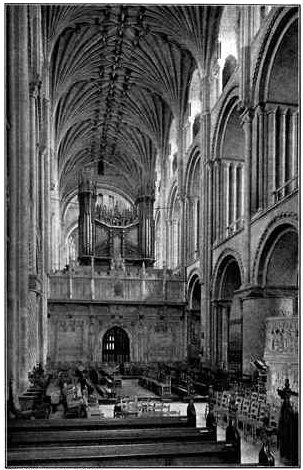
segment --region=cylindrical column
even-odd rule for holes
[[[268,110],[267,118],[268,122],[268,196],[269,204],[275,203],[276,199],[275,191],[276,189],[276,170],[277,148],[276,144],[277,138],[277,128],[276,123],[277,115],[276,117],[277,108]]]
[[[228,320],[228,310],[226,306],[225,305],[221,307],[222,317],[222,358],[221,356],[222,363],[225,367],[226,368],[228,364],[228,333],[229,329]]]
[[[242,125],[244,129],[245,135],[245,164],[244,168],[245,174],[245,182],[244,186],[245,190],[245,201],[244,205],[245,211],[244,210],[245,247],[243,251],[244,265],[244,284],[250,284],[250,260],[251,256],[250,249],[250,240],[251,236],[250,231],[251,205],[251,177],[252,155],[252,121],[253,115],[251,110],[247,109],[242,116]]]
[[[281,109],[280,118],[280,139],[279,146],[280,150],[279,161],[279,187],[281,187],[285,184],[286,180],[287,156],[287,122],[286,124],[287,116],[287,108]],[[278,198],[280,199],[284,197],[286,190],[285,186],[279,191]]]
[[[265,165],[264,154],[264,115],[263,110],[259,105],[257,113],[258,131],[257,151],[258,167],[258,205],[257,209],[264,209],[264,169]]]
[[[50,154],[51,150],[50,135],[50,109],[49,100],[44,97],[43,102],[45,121],[45,143],[46,149],[43,153],[44,179],[44,230],[45,242],[43,243],[44,255],[44,267],[45,271],[48,271],[51,265],[51,258],[52,254],[50,249],[51,245],[50,215],[51,211],[50,210]]]
[[[216,233],[216,241],[219,241],[220,237],[220,201],[219,194],[220,196],[219,190],[219,186],[220,182],[219,177],[219,165],[217,161],[215,164],[215,186],[214,191],[215,189],[216,213],[215,225]]]
[[[241,224],[243,224],[243,221],[245,213],[245,190],[246,192],[245,183],[245,166],[243,165],[241,165],[241,190],[240,194],[241,200],[241,220],[242,218]]]
[[[213,301],[211,307],[211,325],[212,329],[211,348],[211,352],[212,364],[213,366],[217,364],[218,355],[217,344],[217,302]]]
[[[227,185],[226,182],[226,161],[222,160],[221,164],[222,178],[222,184],[221,182],[222,188],[221,187],[222,195],[222,202],[221,231],[221,235],[223,239],[226,238],[226,229],[227,225],[226,220],[227,207],[226,200],[226,189]]]
[[[236,230],[237,212],[238,191],[237,182],[238,184],[237,177],[237,165],[235,162],[233,165],[232,173],[233,172],[232,176],[233,184],[233,225],[234,231]]]
[[[16,65],[18,53],[18,22],[16,16],[16,5],[8,5],[6,9],[7,21],[7,46],[9,52],[7,56],[7,81],[10,85],[7,90],[8,94],[7,125],[7,150],[8,154],[7,163],[7,169],[9,177],[7,181],[8,200],[7,221],[7,312],[10,312],[7,316],[7,380],[11,379],[15,381],[17,388],[19,379],[18,364],[18,344],[19,338],[18,323],[19,319],[18,312],[18,255],[17,251],[18,235],[18,190],[19,186],[18,175],[18,152],[17,148],[18,124],[18,114],[16,111],[18,108],[17,81],[20,74],[17,74]]]
[[[30,251],[29,268],[32,273],[36,273],[36,233],[37,199],[37,173],[36,134],[37,130],[36,121],[36,101],[38,90],[38,86],[36,82],[30,83],[30,161],[30,216],[31,220],[30,227]]]
[[[236,173],[237,181],[237,201],[236,218],[238,222],[238,229],[241,225],[242,213],[242,196],[243,192],[242,181],[242,165],[237,165]]]
[[[230,209],[231,211],[230,202],[230,189],[229,172],[230,162],[226,162],[225,165],[225,210],[226,214],[224,224],[225,222],[225,229],[224,231],[225,237],[228,237],[230,229]]]
[[[18,151],[19,171],[18,192],[19,200],[18,209],[19,225],[18,244],[19,248],[18,252],[19,292],[19,349],[20,353],[19,370],[20,384],[22,388],[26,386],[28,379],[27,375],[29,366],[28,349],[28,284],[29,280],[28,273],[29,258],[28,253],[29,231],[29,219],[28,215],[29,199],[30,154],[30,149],[29,144],[30,140],[29,115],[29,94],[28,45],[28,23],[27,6],[19,5],[16,9],[16,21],[18,24],[18,55],[17,59],[18,67],[16,71],[18,75],[18,99],[19,103],[18,116]]]
[[[297,188],[298,166],[298,110],[295,110],[292,114],[292,120],[291,118],[292,126],[292,149],[291,153],[292,169],[292,178],[294,178],[294,180],[292,186],[292,190],[295,190]]]
[[[220,161],[219,170],[219,185],[218,189],[219,195],[219,235],[220,241],[224,236],[224,168],[222,160]]]
[[[259,137],[258,116],[256,113],[252,121],[252,125],[251,154],[251,158],[252,162],[251,167],[251,179],[254,183],[250,186],[251,190],[251,211],[253,215],[258,210],[259,206],[259,168],[258,147]]]
[[[234,218],[234,206],[233,193],[234,195],[233,189],[234,191],[233,182],[233,165],[231,162],[229,165],[229,191],[228,195],[229,211],[229,219],[228,221],[229,233],[232,233],[232,225]]]

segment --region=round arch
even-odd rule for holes
[[[268,256],[268,252],[271,248],[275,240],[277,235],[287,229],[294,231],[298,234],[298,225],[297,214],[293,213],[282,213],[273,219],[264,231],[260,238],[260,240],[256,252],[253,265],[253,270],[252,277],[254,284],[262,286],[263,282],[263,276],[265,261]]]
[[[237,232],[243,228],[244,208],[244,198],[243,194],[245,149],[245,136],[244,131],[241,125],[241,115],[239,108],[238,88],[236,86],[230,93],[221,109],[215,130],[213,141],[212,156],[214,162],[213,171],[213,180],[214,178],[213,193],[214,204],[213,207],[213,227],[214,241],[218,241],[223,240]]]
[[[293,225],[285,221],[273,227],[268,233],[262,244],[262,248],[260,251],[256,275],[257,284],[264,288],[273,286],[298,288],[298,245],[299,245],[297,228]]]
[[[188,285],[188,304],[187,333],[188,342],[187,344],[188,354],[188,358],[191,363],[199,365],[200,361],[200,354],[201,320],[201,282],[200,278],[197,273],[193,273],[189,280]]]
[[[214,268],[213,273],[211,285],[212,285],[212,299],[217,300],[220,298],[218,294],[219,291],[218,288],[220,284],[220,278],[225,267],[229,262],[229,260],[235,260],[238,266],[240,273],[240,277],[242,281],[244,278],[244,269],[241,257],[237,251],[230,248],[227,248],[222,252],[217,261]]]
[[[201,213],[201,174],[200,169],[201,161],[200,152],[196,147],[191,154],[187,165],[185,185],[186,191],[185,215],[186,219],[186,256],[188,264],[199,257],[200,251]]]
[[[285,37],[286,32],[291,28],[295,21],[298,21],[298,12],[297,8],[290,8],[288,9],[278,9],[268,23],[268,27],[265,33],[264,38],[260,46],[259,53],[257,57],[253,78],[252,89],[252,99],[256,107],[258,103],[266,101],[267,97],[266,95],[268,88],[268,82],[271,75],[274,62],[278,50]]]
[[[196,166],[199,164],[200,160],[200,149],[196,146],[195,146],[190,153],[186,167],[185,178],[185,190],[186,194],[188,194],[190,189],[191,179],[192,174],[196,171],[195,170]]]
[[[234,291],[239,289],[242,283],[241,280],[241,273],[238,262],[234,257],[230,255],[225,258],[219,266],[215,283],[214,295],[217,300],[232,300],[234,293]]]
[[[159,208],[156,212],[155,217],[155,267],[161,268],[162,264],[161,243],[161,214]]]
[[[188,306],[190,310],[200,310],[201,304],[201,280],[199,275],[197,272],[193,272],[190,277],[188,283],[187,291],[188,293]]]
[[[242,321],[242,305],[237,293],[242,284],[243,276],[242,264],[238,262],[239,256],[235,257],[234,252],[230,251],[222,254],[217,264],[213,281],[213,297],[210,324],[210,341],[213,360],[215,365],[221,369],[237,375],[242,374],[243,341]]]
[[[178,195],[178,189],[176,184],[174,184],[171,190],[170,195],[168,199],[168,218],[169,222],[168,233],[168,250],[167,252],[168,266],[170,269],[174,269],[178,268],[180,260],[181,244],[181,223],[180,219],[181,211],[180,201]]]
[[[228,118],[234,109],[238,107],[240,103],[239,98],[239,86],[235,84],[228,92],[220,108],[216,122],[214,127],[214,131],[213,135],[211,153],[211,157],[214,161],[214,159],[219,158],[221,147],[222,135],[224,135],[226,125],[227,125]]]

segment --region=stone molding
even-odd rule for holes
[[[218,271],[220,267],[224,261],[228,256],[232,256],[237,262],[241,275],[242,282],[244,279],[244,268],[242,260],[240,253],[232,248],[228,247],[223,250],[218,259],[216,262],[215,266],[213,269],[210,281],[211,289],[211,295],[212,299],[215,291],[215,286],[217,279],[218,275]]]
[[[254,260],[252,268],[252,278],[255,283],[259,282],[258,281],[258,276],[259,268],[261,257],[265,247],[266,242],[273,231],[281,225],[288,222],[291,225],[297,230],[298,214],[294,212],[281,212],[274,217],[269,223],[267,227],[264,231],[260,238],[258,246],[255,253]]]
[[[32,274],[30,274],[28,278],[28,287],[30,291],[33,291],[37,293],[37,294],[41,294],[42,292],[42,282],[40,278],[36,275]]]
[[[279,26],[278,19],[285,7],[279,7],[274,13],[271,19],[268,24],[266,29],[262,36],[257,57],[253,70],[253,75],[251,85],[251,99],[252,103],[260,100],[255,95],[257,91],[258,84],[258,80],[260,80],[262,75],[262,63],[269,65],[266,61],[267,57],[266,49],[270,46],[271,41],[274,37],[276,33]],[[285,14],[285,16],[290,13],[288,10]],[[282,22],[283,17],[281,17]],[[275,22],[277,24],[275,27]]]

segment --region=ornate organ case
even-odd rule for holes
[[[92,256],[97,264],[111,265],[123,262],[126,264],[142,264],[143,260],[148,266],[154,263],[154,233],[153,204],[154,200],[152,196],[142,196],[138,197],[136,204],[129,208],[122,208],[117,204],[111,207],[97,203],[96,192],[96,185],[91,179],[82,177],[79,183],[79,191],[78,195],[79,205],[79,259],[82,264],[90,264]]]

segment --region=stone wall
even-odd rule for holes
[[[130,362],[170,361],[183,360],[186,356],[186,332],[185,309],[184,304],[174,305],[162,303],[154,304],[96,303],[54,302],[48,301],[48,353],[50,361],[55,364],[62,363],[80,362],[98,363],[102,362],[102,347],[104,334],[114,326],[119,326],[127,333],[130,343]]]

